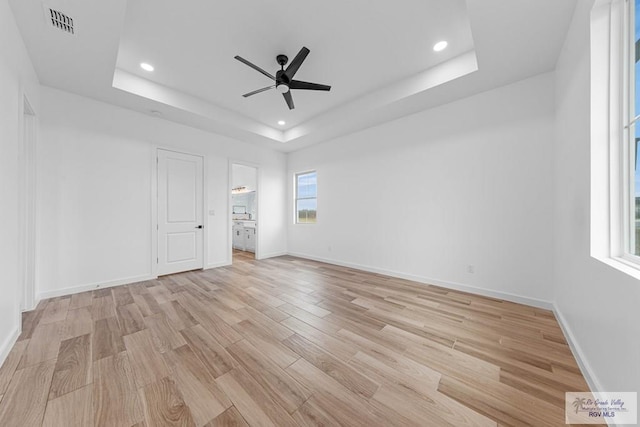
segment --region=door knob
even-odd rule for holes
[[[199,225],[194,228],[198,229],[203,229],[203,225]]]

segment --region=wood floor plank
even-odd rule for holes
[[[258,311],[252,307],[246,307],[238,311],[245,319],[249,320],[268,334],[279,340],[286,339],[294,333],[290,329],[275,321],[270,317]]]
[[[250,427],[241,415],[234,406],[232,406],[213,420],[207,423],[205,427]]]
[[[197,322],[185,308],[181,306],[179,302],[175,300],[160,304],[160,306],[165,315],[170,319],[171,323],[176,330],[180,331],[188,327],[195,326]]]
[[[43,324],[39,324],[36,328],[22,357],[17,369],[22,369],[29,366],[53,359],[57,356],[58,351],[64,326],[64,320],[58,322]]]
[[[19,341],[31,338],[35,329],[39,323],[41,318],[43,314],[43,309],[36,309],[22,313],[22,331],[17,341]]]
[[[308,312],[318,317],[323,317],[331,313],[330,311],[305,301],[298,298],[293,297],[285,293],[278,295],[278,298],[290,304]]]
[[[500,368],[497,366],[483,360],[477,359],[469,355],[443,345],[437,342],[433,342],[395,327],[390,326],[384,328],[382,333],[391,339],[401,337],[408,340],[408,347],[404,354],[415,361],[433,369],[443,374],[461,378],[472,377],[485,378],[495,380],[499,380]]]
[[[377,390],[379,385],[354,369],[299,335],[295,334],[282,342],[282,343],[301,356],[307,361],[316,367],[354,393],[366,398],[372,397]]]
[[[545,426],[557,425],[557,420],[564,418],[564,408],[559,408],[542,400],[537,399],[521,391],[495,381],[485,381],[481,384],[461,381],[444,375],[437,390],[456,400],[475,411],[502,423],[513,424],[525,424]]]
[[[163,353],[175,349],[187,344],[183,337],[172,325],[167,316],[163,313],[159,313],[147,317],[143,320],[152,336],[154,344],[159,352]]]
[[[175,297],[161,282],[156,286],[149,288],[149,293],[151,294],[158,304],[165,303],[174,300]]]
[[[218,386],[211,374],[189,346],[186,345],[166,353],[165,357],[172,373],[172,377],[181,393],[185,402],[189,407],[196,425],[200,426],[204,425],[224,412],[231,406],[231,402]]]
[[[125,350],[125,346],[124,343],[117,319],[113,316],[108,318],[100,319],[94,322],[92,340],[92,356],[94,361],[98,360],[102,358],[115,355]]]
[[[68,310],[64,325],[64,327],[61,338],[66,339],[72,338],[83,335],[90,334],[93,332],[93,322],[91,314],[90,307],[84,306],[74,309]]]
[[[171,426],[192,427],[196,425],[193,419],[190,409],[184,402],[182,396],[171,378],[163,378],[158,381],[151,383],[145,386],[142,391],[144,398],[143,402],[147,424],[154,426]]]
[[[273,320],[273,321],[278,322],[288,317],[288,315],[277,308],[272,307],[257,299],[253,297],[248,294],[242,294],[238,296],[246,305],[252,308]]]
[[[139,294],[133,294],[134,300],[144,317],[159,313],[162,311],[159,305],[155,299],[147,291]]]
[[[40,324],[44,324],[49,323],[58,322],[66,319],[67,313],[70,304],[71,298],[65,298],[52,301],[47,305],[43,312]]]
[[[150,332],[146,329],[123,337],[126,349],[129,356],[131,365],[138,387],[142,387],[155,382],[169,375],[169,371],[161,354],[154,346],[152,337]]]
[[[311,427],[318,426],[336,426],[341,424],[337,419],[332,416],[330,412],[325,410],[315,403],[313,397],[306,402],[291,415],[298,424],[298,425]]]
[[[277,298],[255,287],[250,287],[245,289],[248,294],[257,299],[272,307],[277,307],[285,303],[282,299]]]
[[[331,321],[327,318],[321,318],[307,311],[287,303],[277,308],[279,310],[304,322],[328,334],[334,334],[344,327],[336,323]]]
[[[94,426],[93,412],[92,401],[93,403],[92,388],[91,384],[83,387],[49,401],[47,404],[42,427],[58,427],[62,426],[69,427],[90,427]]]
[[[27,339],[22,341],[17,341],[11,350],[0,368],[0,394],[4,394],[13,376],[25,350],[29,342]]]
[[[388,357],[377,358],[363,352],[359,352],[349,361],[349,365],[361,373],[379,384],[396,384],[413,391],[418,394],[426,394],[437,389],[441,374],[429,368],[401,356],[394,360],[390,360]]]
[[[177,300],[188,309],[192,315],[198,322],[201,325],[225,347],[242,339],[242,336],[237,333],[233,328],[213,312],[208,311],[207,306],[189,297],[181,297]]]
[[[92,304],[93,296],[91,291],[79,293],[71,295],[71,299],[70,304],[68,308],[70,310],[74,310],[83,307],[90,307]]]
[[[92,302],[91,310],[93,321],[102,319],[116,316],[115,305],[113,298],[108,288],[103,291],[109,291],[105,296],[95,297],[95,293]]]
[[[127,286],[119,286],[111,288],[112,296],[115,302],[116,306],[122,306],[132,304],[136,303],[135,302],[132,295]]]
[[[182,330],[181,333],[190,347],[200,359],[214,378],[218,377],[233,369],[236,363],[221,344],[200,325]]]
[[[260,349],[261,352],[275,363],[281,368],[285,368],[297,360],[300,356],[279,341],[272,337],[263,333],[264,332],[249,320],[244,320],[233,327],[250,343],[255,347]]]
[[[28,366],[15,372],[0,404],[0,425],[8,427],[39,426],[42,422],[47,402],[51,380],[53,375],[55,360],[48,360],[37,364]]]
[[[124,305],[118,305],[116,308],[117,317],[122,335],[128,335],[139,331],[145,329],[145,322],[141,313],[138,307],[135,303]]]
[[[294,412],[299,406],[311,396],[310,390],[303,386],[291,377],[283,370],[273,362],[260,351],[245,340],[241,340],[226,349],[252,377],[255,381],[263,387],[277,403],[290,413]]]
[[[301,321],[295,318],[291,317],[280,322],[292,331],[294,331],[288,336],[291,336],[294,332],[320,347],[324,349],[339,359],[346,362],[357,353],[357,348],[350,346],[339,339],[324,333]]]
[[[268,393],[247,373],[241,368],[237,368],[216,379],[216,381],[221,388],[229,397],[239,412],[248,423],[252,426],[273,426],[282,427],[295,426],[296,424],[287,411],[274,401]]]
[[[331,414],[343,425],[392,425],[391,421],[380,413],[376,413],[375,408],[368,404],[366,400],[351,392],[341,384],[302,358],[286,369],[296,380],[315,391],[311,399],[316,404],[323,410]]]
[[[92,366],[91,351],[91,338],[89,334],[65,340],[61,342],[50,391],[49,398],[51,400],[70,392],[83,387],[91,383],[91,370]]]
[[[133,373],[126,352],[122,352],[113,356],[102,358],[93,363],[93,417],[95,426],[130,426],[145,420]]]
[[[427,420],[436,425],[469,426],[477,426],[494,427],[498,424],[494,420],[476,412],[457,401],[435,391],[420,395],[394,384],[384,384],[374,396],[373,400],[381,403],[385,409],[393,409],[418,425]]]
[[[273,422],[263,410],[258,403],[254,401],[242,385],[237,382],[230,372],[217,378],[216,382],[231,400],[243,418],[247,420],[251,426],[277,427],[278,425]]]

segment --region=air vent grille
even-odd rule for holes
[[[59,11],[55,10],[51,8],[48,8],[50,22],[53,27],[61,30],[67,33],[71,34],[75,34],[74,29],[74,22],[72,18]]]

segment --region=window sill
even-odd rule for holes
[[[640,265],[621,257],[610,257],[606,258],[595,258],[602,262],[617,270],[634,278],[640,280]]]

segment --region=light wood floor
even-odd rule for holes
[[[172,275],[155,280],[42,301],[34,311],[25,313],[23,332],[0,371],[0,426],[7,426],[215,426],[263,426],[330,425],[363,426],[564,425],[564,392],[588,390],[552,312],[340,267],[288,257],[259,261],[237,257],[231,267]]]

